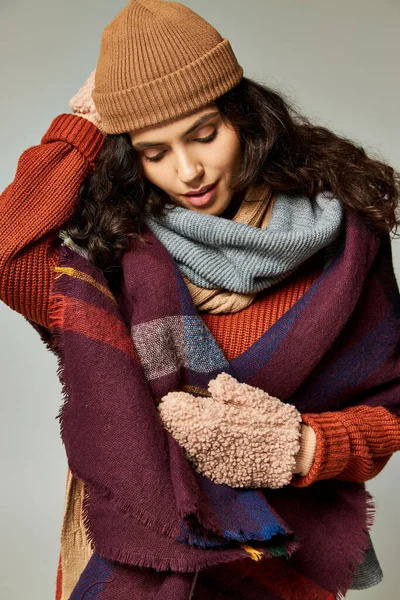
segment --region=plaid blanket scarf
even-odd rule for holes
[[[244,353],[229,362],[196,311],[182,275],[168,251],[147,227],[122,258],[123,278],[119,294],[112,294],[103,273],[71,248],[61,244],[51,299],[51,338],[46,343],[57,355],[65,400],[58,416],[71,472],[85,483],[84,517],[87,530],[95,550],[71,597],[103,600],[146,599],[180,600],[245,599],[331,600],[345,594],[368,543],[375,508],[364,484],[330,479],[302,489],[289,485],[279,489],[234,489],[214,483],[192,470],[177,442],[161,427],[156,401],[173,389],[206,395],[208,381],[222,371],[295,405],[300,412],[336,411],[354,404],[382,405],[400,415],[400,313],[399,292],[393,271],[389,238],[379,241],[354,211],[346,213],[344,243],[329,265],[300,300]]]

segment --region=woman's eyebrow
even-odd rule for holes
[[[205,114],[196,121],[183,135],[188,135],[193,131],[200,125],[204,123],[213,117],[219,114],[217,110],[206,114]],[[165,142],[138,142],[140,143],[132,144],[133,149],[139,150],[150,147],[163,145]]]

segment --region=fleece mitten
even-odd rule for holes
[[[222,373],[210,381],[208,387],[211,397],[200,397],[184,392],[171,392],[162,398],[158,410],[163,426],[176,440],[185,451],[186,456],[196,470],[215,482],[233,487],[267,488],[279,488],[289,483],[296,467],[296,455],[300,448],[301,414],[293,405],[283,402],[260,389],[238,381],[227,373]]]
[[[69,101],[69,105],[73,113],[85,118],[93,123],[101,130],[101,118],[95,107],[91,94],[95,86],[95,69],[85,83],[79,90]]]

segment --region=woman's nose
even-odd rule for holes
[[[177,166],[176,166],[178,178],[185,184],[190,185],[194,181],[198,180],[204,173],[204,169],[200,161],[195,158],[197,157],[192,156],[188,153],[181,153],[177,158]]]

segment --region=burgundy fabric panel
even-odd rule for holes
[[[333,600],[330,596],[344,595],[369,543],[367,532],[372,525],[374,506],[363,484],[334,480],[322,481],[302,489],[288,485],[278,490],[240,490],[231,496],[210,481],[203,482],[188,463],[181,448],[162,428],[153,398],[183,386],[206,388],[208,381],[225,368],[244,381],[310,412],[338,410],[356,403],[376,403],[396,411],[400,403],[400,322],[399,295],[389,251],[365,226],[360,216],[350,210],[346,215],[346,236],[344,249],[297,303],[242,355],[227,364],[207,328],[197,329],[195,307],[171,256],[148,230],[124,255],[122,288],[116,304],[92,284],[64,275],[55,281],[54,294],[93,304],[109,322],[127,324],[121,328],[122,345],[110,343],[104,322],[94,333],[74,325],[73,313],[64,329],[60,312],[60,327],[55,333],[59,341],[60,373],[66,400],[60,414],[61,430],[72,473],[86,482],[88,491],[84,504],[86,524],[98,552],[121,569],[119,599],[129,600],[137,583],[136,597],[159,598],[160,589],[166,598],[186,599],[194,571],[201,569],[197,590],[198,598],[246,597],[253,590],[253,598],[289,598],[283,587],[280,594],[255,570],[239,569],[228,575],[230,563],[249,557],[239,542],[248,541],[253,548],[275,548],[290,555],[291,597],[296,600],[296,572],[298,585],[305,585],[309,599]],[[158,321],[167,320],[168,339],[157,337],[160,378],[154,383],[147,380],[141,365],[152,359],[145,347],[137,355],[127,350],[133,342],[130,334],[136,327],[136,346],[147,339],[151,351]],[[81,270],[105,286],[105,276],[68,248],[60,251],[60,265]],[[163,347],[178,351],[176,372],[167,369],[175,364],[173,355],[163,372]],[[110,579],[100,595],[101,600],[114,598]],[[107,564],[92,561],[93,571],[104,575]],[[273,527],[283,530],[279,540],[270,535]],[[279,561],[279,573],[283,567],[286,557]],[[293,545],[293,531],[299,543]]]

